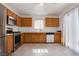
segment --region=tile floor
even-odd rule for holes
[[[60,44],[23,44],[23,45],[16,50],[16,51],[11,54],[13,56],[78,56],[78,54],[77,54],[68,48],[67,48]]]

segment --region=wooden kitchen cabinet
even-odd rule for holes
[[[15,13],[8,9],[7,10],[7,16],[11,16],[15,18],[16,20],[16,14]]]
[[[23,41],[23,43],[45,43],[46,41],[46,34],[44,33],[39,33],[33,32],[35,33],[24,33],[24,35],[22,39]]]
[[[35,43],[45,43],[46,41],[46,37],[45,39],[46,34],[44,33],[39,33],[41,32],[37,33],[33,33],[32,36],[32,42]]]
[[[17,15],[16,22],[16,26],[21,27],[21,18],[18,16]]]
[[[21,43],[28,43],[32,42],[31,39],[31,35],[28,33],[22,33],[21,36]]]
[[[21,18],[22,22],[21,20],[22,24],[22,27],[32,27],[32,18]]]
[[[40,34],[32,34],[32,42],[35,43],[39,43],[40,41]]]
[[[46,18],[45,21],[45,26],[48,27],[59,27],[59,18]]]
[[[25,33],[24,36],[24,43],[31,43],[32,41],[32,35],[29,33]]]
[[[40,42],[45,43],[46,43],[46,35],[47,34],[44,33],[40,34],[40,40],[39,38]]]
[[[9,35],[7,35],[6,38],[6,50],[7,54],[11,53],[13,50],[13,34]]]
[[[61,32],[56,32],[54,36],[54,42],[57,43],[61,43]]]

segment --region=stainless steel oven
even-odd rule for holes
[[[20,32],[14,32],[14,51],[20,44],[21,39]]]

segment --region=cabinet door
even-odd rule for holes
[[[58,27],[59,25],[59,18],[46,18],[45,21],[45,26],[48,27]]]
[[[13,35],[7,35],[6,38],[6,42],[7,48],[6,46],[7,52],[7,53],[11,53],[13,49]]]
[[[28,26],[28,22],[27,21],[25,18],[21,18],[22,20],[22,27],[27,27]]]
[[[18,16],[17,15],[16,24],[18,27],[21,27],[21,18]]]
[[[40,37],[39,42],[44,43],[46,42],[46,34],[40,34]]]
[[[24,36],[24,43],[31,43],[32,41],[31,42],[32,37],[31,39],[31,34],[27,33],[25,33]]]
[[[38,33],[39,34],[33,34],[32,37],[32,42],[35,43],[41,43],[46,42],[45,35],[46,34],[42,34]]]
[[[40,36],[37,34],[32,34],[32,42],[34,43],[38,43],[39,42]]]
[[[54,39],[55,43],[61,43],[61,32],[56,32],[55,35],[55,41]]]
[[[22,20],[22,27],[32,27],[32,18],[21,18]]]
[[[28,23],[28,27],[32,27],[32,18],[27,18]]]

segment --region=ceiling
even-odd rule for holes
[[[37,3],[5,3],[5,5],[13,10],[18,14],[21,16],[28,16],[26,15],[30,16],[37,15],[42,15],[40,16],[45,15],[51,16],[49,15],[54,16],[58,16],[63,12],[68,9],[68,8],[73,7],[79,4],[75,3],[46,3],[44,4],[46,5],[42,6]]]

